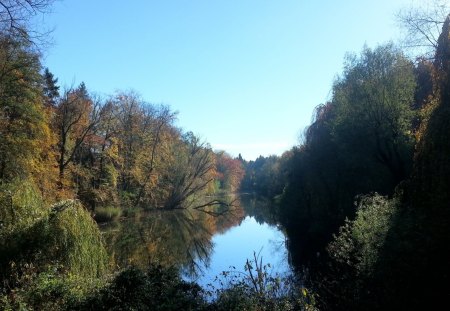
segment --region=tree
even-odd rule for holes
[[[99,101],[92,100],[87,93],[84,82],[77,89],[66,91],[57,106],[54,124],[55,131],[57,131],[59,137],[58,146],[58,162],[60,187],[64,187],[65,172],[68,165],[73,162],[76,155],[80,150],[87,137],[93,130],[95,126],[99,123],[103,110]]]
[[[2,0],[0,3],[0,32],[13,33],[25,39],[29,40],[30,38],[28,29],[30,20],[38,14],[47,13],[55,0]],[[37,35],[37,32],[33,33]]]
[[[425,1],[425,4],[421,6],[412,6],[399,12],[397,15],[398,22],[405,32],[404,45],[408,48],[418,50],[425,54],[425,58],[432,58],[438,45],[438,39],[442,29],[442,27],[450,9],[450,7],[447,1],[439,0],[433,0],[431,1]]]
[[[55,107],[59,96],[59,86],[57,85],[58,79],[54,77],[54,75],[50,72],[48,68],[45,68],[43,75],[43,92],[46,100],[46,104],[51,107]]]
[[[0,69],[0,180],[8,181],[17,177],[25,178],[33,174],[37,176],[42,169],[43,153],[51,142],[51,135],[48,125],[48,116],[43,105],[42,96],[40,87],[41,83],[39,55],[31,47],[27,41],[7,35],[1,34],[0,39],[0,61],[2,65]]]
[[[190,131],[184,135],[182,140],[173,145],[173,149],[174,162],[170,163],[170,166],[161,181],[169,189],[167,197],[164,202],[164,208],[169,209],[187,207],[183,206],[191,196],[197,194],[206,189],[209,184],[214,180],[214,168],[213,153],[210,147],[204,143]]]
[[[227,191],[232,192],[239,190],[241,182],[245,174],[243,166],[241,161],[238,157],[233,159],[230,155],[223,151],[219,152],[216,152],[216,171],[217,171],[221,188]]]
[[[113,100],[117,108],[116,116],[118,120],[118,137],[120,160],[119,166],[120,176],[120,187],[122,191],[128,191],[132,190],[133,182],[133,168],[135,167],[136,161],[137,153],[141,146],[140,142],[141,106],[142,102],[136,93],[121,93],[116,95]]]
[[[137,197],[134,203],[139,204],[142,197],[152,178],[154,179],[156,166],[158,162],[158,158],[162,158],[164,151],[160,150],[165,144],[169,143],[175,139],[171,134],[170,131],[172,124],[176,117],[176,113],[172,112],[168,106],[153,107],[147,106],[144,110],[144,138],[143,153],[140,159],[139,163],[142,173],[142,177],[138,181],[139,187],[138,185]],[[150,185],[149,191],[153,190],[151,187],[155,185]],[[177,137],[178,133],[175,134]]]
[[[359,58],[352,57],[348,58],[344,76],[336,82],[333,91],[333,104],[335,108],[336,117],[333,121],[333,130],[336,141],[353,155],[359,155],[364,158],[353,159],[357,162],[365,162],[364,157],[371,157],[377,161],[391,173],[395,185],[406,177],[411,167],[412,162],[413,140],[411,133],[411,124],[413,116],[412,106],[414,101],[415,85],[414,66],[403,54],[391,45],[385,45],[372,50],[365,48]]]
[[[317,107],[313,123],[306,131],[303,145],[294,149],[286,165],[288,169],[287,182],[282,195],[280,214],[291,241],[292,257],[302,263],[314,257],[317,251],[321,252],[347,218],[353,219],[355,215],[354,199],[356,195],[375,191],[383,195],[392,195],[397,184],[407,178],[412,168],[414,138],[412,128],[414,117],[415,76],[413,64],[399,51],[390,44],[372,50],[365,48],[359,57],[354,56],[347,59],[344,74],[336,82],[333,88],[333,96],[331,101]]]
[[[448,225],[450,221],[449,195],[450,179],[450,163],[448,155],[450,151],[449,132],[450,102],[450,16],[444,24],[438,43],[433,64],[427,63],[426,73],[432,65],[432,90],[422,108],[428,117],[421,124],[420,139],[416,145],[416,151],[412,173],[406,181],[398,185],[395,193],[390,199],[374,194],[360,198],[357,215],[354,221],[347,221],[328,248],[329,256],[316,283],[322,304],[320,309],[341,310],[365,310],[406,309],[410,310],[439,309],[441,305],[446,303],[449,288],[450,232]],[[425,89],[429,88],[429,80],[418,80],[426,83]],[[417,284],[427,284],[427,286],[417,286]]]

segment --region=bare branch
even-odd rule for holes
[[[215,199],[206,203],[193,207],[194,210],[200,211],[205,213],[211,216],[217,217],[228,213],[231,211],[231,207],[235,207],[234,203],[238,200],[233,200],[233,201],[228,203],[228,202],[223,201],[221,200]],[[207,207],[221,207],[225,208],[224,210],[216,212],[205,209]]]
[[[438,0],[433,0],[424,3],[419,7],[410,7],[399,12],[396,16],[397,22],[404,32],[403,46],[413,51],[413,53],[430,58],[437,47],[437,41],[441,31],[443,23],[450,11],[450,6],[446,1]]]
[[[12,34],[20,37],[34,43],[35,41],[45,43],[45,35],[48,33],[41,33],[35,30],[30,30],[33,28],[31,24],[32,19],[38,15],[48,13],[52,4],[56,0],[0,0],[0,32]]]

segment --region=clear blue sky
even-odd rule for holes
[[[300,134],[309,123],[315,106],[328,100],[333,80],[342,70],[343,59],[346,52],[359,52],[365,43],[370,47],[400,37],[393,14],[410,4],[411,0],[381,0],[377,1],[345,0],[158,0],[109,1],[66,0],[56,3],[52,14],[45,17],[45,24],[55,28],[53,35],[54,44],[46,52],[44,62],[64,86],[85,82],[89,90],[104,95],[112,94],[116,90],[136,90],[147,102],[168,104],[179,113],[177,125],[199,135],[216,149],[223,149],[236,156],[240,153],[247,159],[253,159],[260,155],[280,154],[298,143]]]

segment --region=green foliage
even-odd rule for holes
[[[16,288],[9,294],[0,295],[0,308],[3,310],[70,310],[72,306],[82,301],[88,293],[95,291],[103,283],[97,279],[84,278],[71,274],[63,275],[57,272],[55,268],[51,268],[47,271],[43,272],[38,275],[27,275],[28,280],[23,282],[20,287]]]
[[[281,194],[286,182],[285,178],[286,172],[285,164],[286,160],[286,156],[280,157],[274,156],[264,157],[260,156],[254,161],[244,162],[245,174],[243,180],[242,179],[241,191],[256,193],[264,196],[268,198],[272,198],[276,195]]]
[[[98,222],[104,222],[111,221],[115,220],[121,216],[122,212],[121,208],[112,206],[108,206],[104,207],[97,207],[94,212],[94,219]]]
[[[21,265],[23,262],[32,261],[40,251],[40,247],[43,241],[43,224],[47,218],[49,213],[49,209],[44,207],[44,203],[35,185],[30,182],[23,182],[16,180],[13,183],[0,185],[0,272],[3,276],[4,282],[7,283],[9,279],[13,284],[16,280],[16,276],[11,272],[11,265]]]
[[[411,167],[413,139],[411,132],[411,124],[414,112],[411,108],[414,98],[416,84],[413,65],[401,52],[391,45],[383,45],[373,50],[365,48],[362,52],[360,57],[348,57],[343,77],[336,81],[333,90],[333,102],[335,116],[330,123],[333,138],[342,149],[338,150],[351,158],[354,163],[364,163],[367,159],[379,162],[391,175],[395,185],[406,177]]]
[[[106,272],[107,257],[98,228],[88,213],[76,201],[66,201],[55,204],[50,208],[46,207],[38,190],[31,182],[16,180],[12,183],[1,185],[0,196],[0,220],[2,225],[0,229],[0,272],[2,276],[0,305],[2,309],[51,309],[62,310],[68,301],[80,298],[89,287],[95,278]]]
[[[178,272],[174,269],[151,265],[147,272],[131,267],[119,272],[107,286],[93,292],[82,301],[77,301],[71,306],[71,310],[281,310],[306,310],[310,311],[317,310],[314,306],[314,296],[306,288],[299,288],[286,278],[282,279],[271,277],[267,271],[269,265],[260,266],[252,261],[247,261],[247,274],[243,277],[235,271],[223,272],[222,277],[226,279],[220,287],[206,292],[196,284],[184,281],[178,276]],[[258,284],[262,286],[255,290],[250,279],[250,271],[260,274]]]
[[[411,310],[438,309],[447,302],[450,252],[450,236],[449,225],[450,217],[449,200],[450,170],[449,157],[450,147],[448,138],[450,109],[449,77],[450,67],[450,18],[447,18],[440,37],[434,64],[428,63],[424,64],[425,76],[421,83],[428,83],[418,88],[419,96],[424,102],[420,103],[422,122],[417,128],[418,145],[411,177],[397,187],[398,191],[392,199],[388,200],[378,195],[363,197],[355,221],[347,221],[328,248],[330,259],[325,267],[321,267],[320,278],[317,278],[316,286],[321,297],[321,307],[326,310],[362,310],[407,309]]]
[[[326,310],[375,310],[384,309],[387,304],[380,301],[379,296],[384,295],[386,300],[390,295],[382,294],[385,289],[386,267],[386,244],[393,241],[392,230],[396,225],[401,207],[400,194],[390,200],[376,193],[371,195],[362,196],[358,200],[356,216],[353,221],[347,220],[327,248],[328,256],[327,263],[318,270],[313,283],[320,298],[319,308]],[[394,240],[395,244],[400,241]]]
[[[332,259],[338,263],[344,265],[348,265],[355,270],[355,277],[367,278],[371,276],[374,271],[379,255],[380,251],[384,245],[389,230],[392,226],[392,224],[398,210],[398,204],[397,199],[388,200],[387,198],[376,194],[361,197],[358,206],[354,222],[347,220],[344,226],[341,227],[338,235],[334,237],[334,241],[328,246],[328,251]]]
[[[120,272],[108,286],[94,293],[78,306],[74,306],[72,310],[181,310],[202,310],[205,305],[202,295],[201,289],[198,285],[186,282],[180,279],[177,271],[173,269],[165,270],[158,266],[151,266],[147,272],[131,267]]]
[[[322,252],[340,226],[344,224],[346,218],[354,219],[355,215],[354,197],[361,194],[375,192],[385,195],[392,195],[396,185],[410,174],[412,167],[414,138],[412,128],[414,114],[413,105],[416,84],[413,64],[398,50],[391,43],[372,49],[364,48],[359,57],[348,57],[343,75],[334,83],[332,100],[316,109],[314,121],[305,133],[303,145],[298,148],[294,148],[287,162],[287,182],[280,200],[280,215],[290,237],[294,262],[303,262],[315,259],[317,252]]]
[[[32,174],[40,173],[42,168],[42,153],[49,144],[50,135],[47,120],[47,115],[43,108],[41,91],[40,87],[41,81],[39,56],[33,49],[29,41],[23,38],[17,38],[0,32],[0,61],[3,65],[0,71],[0,181],[10,181],[15,178],[25,178]]]
[[[76,201],[68,200],[53,204],[47,227],[47,245],[46,249],[49,254],[70,271],[80,276],[93,277],[102,275],[107,269],[107,255],[98,227],[88,212]]]
[[[64,201],[54,205],[50,209],[44,207],[41,196],[33,185],[27,182],[17,183],[3,186],[0,197],[2,226],[0,232],[0,265],[2,273],[9,274],[13,285],[16,281],[11,269],[17,266],[19,276],[22,266],[32,263],[39,272],[49,265],[56,264],[66,271],[70,271],[79,275],[92,277],[101,275],[106,269],[107,255],[101,239],[99,230],[89,213],[85,210],[76,201]]]
[[[57,85],[58,79],[54,77],[54,75],[50,72],[48,68],[44,68],[43,79],[43,94],[45,97],[46,104],[50,106],[55,106],[56,104],[56,100],[59,96],[59,86]]]
[[[215,282],[221,285],[216,289],[212,284],[210,289],[207,293],[214,298],[213,305],[215,310],[302,310],[315,310],[315,297],[306,288],[299,286],[297,282],[291,277],[270,274],[271,264],[263,264],[262,258],[254,252],[254,256],[252,260],[247,260],[243,272],[237,271],[233,266],[231,271],[223,271],[220,276],[216,277]]]
[[[0,184],[0,224],[1,222],[0,232],[1,240],[5,242],[7,234],[11,234],[17,231],[25,231],[28,229],[37,221],[48,215],[49,209],[45,208],[43,200],[36,186],[31,181],[23,181],[15,180],[7,184]]]

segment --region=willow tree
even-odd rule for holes
[[[413,64],[398,50],[393,45],[389,44],[373,49],[365,48],[360,57],[348,57],[344,74],[336,83],[333,90],[333,104],[335,108],[336,117],[333,123],[334,136],[337,142],[347,150],[349,155],[360,155],[353,160],[365,163],[369,159],[375,160],[391,174],[392,180],[396,184],[405,178],[410,170],[412,165],[413,139],[411,132],[411,124],[414,113],[412,109],[416,85]]]

